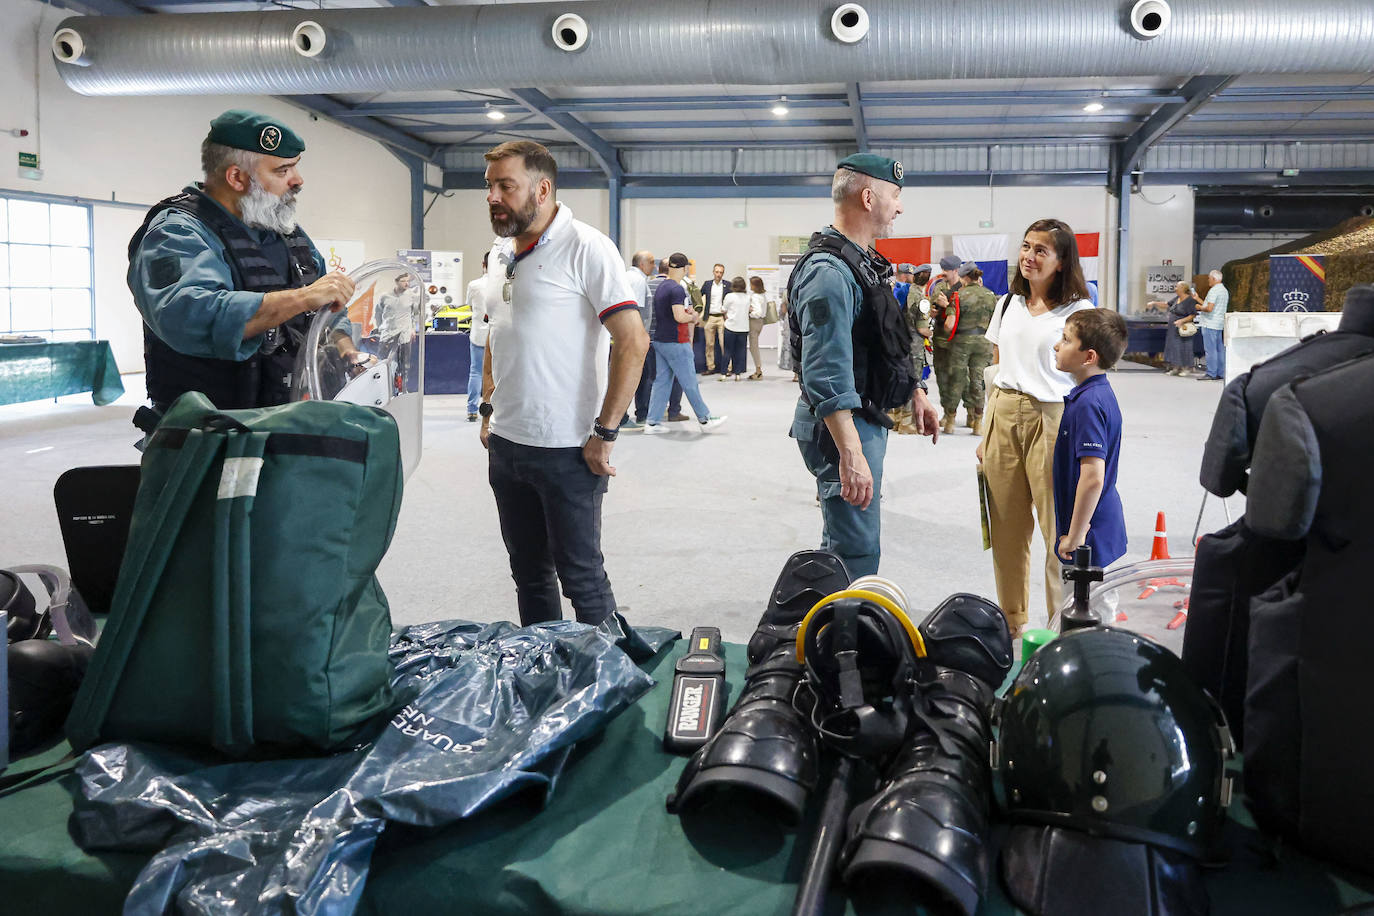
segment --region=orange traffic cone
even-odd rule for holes
[[[1152,545],[1151,560],[1171,559],[1168,551],[1167,536],[1164,513],[1160,511],[1157,515],[1156,530]]]

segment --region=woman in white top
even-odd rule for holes
[[[1014,637],[1028,622],[1031,549],[1034,527],[1038,521],[1045,547],[1046,604],[1050,615],[1059,607],[1061,563],[1055,554],[1055,516],[1053,486],[1053,456],[1065,397],[1073,386],[1072,378],[1055,367],[1054,344],[1060,339],[1068,315],[1091,306],[1072,229],[1060,220],[1044,219],[1034,222],[1025,233],[1009,295],[1000,300],[985,336],[994,346],[995,384],[988,388],[983,439],[976,450],[986,476],[993,559],[998,599]]]
[[[725,295],[723,305],[725,312],[725,336],[724,357],[728,364],[728,375],[724,369],[719,380],[723,381],[729,378],[739,382],[746,367],[746,349],[749,332],[750,297],[743,277],[735,277],[731,282],[731,291]]]
[[[758,276],[750,277],[749,332],[748,343],[755,367],[755,372],[748,377],[751,380],[759,380],[763,378],[759,339],[767,312],[766,290],[762,278]]]

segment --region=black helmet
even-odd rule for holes
[[[1019,825],[1004,850],[1003,873],[1015,900],[1040,899],[1070,869],[1081,874],[1096,871],[1106,884],[1134,883],[1128,876],[1101,874],[1122,860],[1122,844],[1143,844],[1145,848],[1132,861],[1150,863],[1133,875],[1141,886],[1157,888],[1160,875],[1174,875],[1181,885],[1168,890],[1190,898],[1201,885],[1193,869],[1216,836],[1230,798],[1230,779],[1224,764],[1235,751],[1221,709],[1191,681],[1175,654],[1136,633],[1094,626],[1061,636],[1037,652],[1027,663],[994,713],[1000,731],[992,753],[1010,822]],[[1052,908],[1031,905],[1032,911],[1051,912]]]

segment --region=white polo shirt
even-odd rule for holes
[[[1059,403],[1073,388],[1072,376],[1055,368],[1054,345],[1060,340],[1068,316],[1074,312],[1093,307],[1089,300],[1075,300],[1036,316],[1030,315],[1023,296],[1012,294],[1004,315],[1000,298],[986,334],[987,340],[997,346],[999,359],[996,383],[998,387],[1022,392],[1044,403]]]
[[[471,308],[470,343],[480,347],[485,347],[488,338],[489,324],[487,313],[487,302],[493,298],[493,283],[495,296],[499,297],[501,290],[500,284],[487,274],[483,274],[470,282],[466,288],[465,303]]]
[[[639,307],[628,285],[620,254],[607,235],[574,218],[570,209],[560,201],[552,224],[531,248],[515,253],[513,239],[496,239],[488,259],[495,293],[486,304],[490,322],[489,339],[494,385],[490,432],[521,445],[551,448],[580,447],[586,442],[604,399],[607,382],[610,339],[601,322],[618,310]],[[508,302],[504,291],[508,269],[513,269]]]

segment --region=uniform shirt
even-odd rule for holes
[[[857,410],[862,403],[855,381],[852,329],[863,300],[862,291],[849,268],[836,256],[822,252],[807,259],[792,286],[793,297],[788,308],[795,310],[801,335],[802,364],[799,368],[804,393],[794,417],[794,433],[796,429],[796,420],[812,413],[805,408],[808,402],[814,409],[814,419],[821,419],[838,410]]]
[[[1012,294],[1004,310],[1000,299],[987,332],[987,339],[998,347],[999,366],[996,383],[998,387],[1022,392],[1044,403],[1056,403],[1062,400],[1073,387],[1072,377],[1056,368],[1053,347],[1060,340],[1066,320],[1073,312],[1093,307],[1087,300],[1077,300],[1050,310],[1039,316],[1030,315],[1023,296]]]
[[[1199,311],[1195,322],[1202,327],[1215,330],[1223,330],[1225,323],[1225,315],[1229,302],[1229,292],[1220,282],[1210,288],[1205,298],[1205,303],[1213,306],[1211,311]]]
[[[648,287],[648,277],[637,267],[632,266],[626,270],[627,282],[632,294],[636,299],[636,304],[646,331],[650,329],[652,314],[652,302],[649,296]]]
[[[948,343],[948,333],[945,327],[945,319],[954,313],[954,298],[959,289],[941,276],[931,289],[929,299],[931,306],[930,320],[933,331],[933,341],[937,344],[943,346]],[[948,305],[942,308],[937,301],[938,297],[942,292],[946,297]]]
[[[131,258],[126,279],[140,314],[156,336],[175,350],[189,356],[241,361],[255,355],[264,340],[262,335],[244,339],[244,326],[259,310],[265,293],[236,290],[226,246],[207,225],[180,210],[168,209],[157,215]],[[241,226],[286,276],[290,276],[286,247],[282,235],[270,230]],[[325,261],[307,237],[317,270],[322,275],[326,272]],[[195,186],[187,186],[186,192],[200,190]],[[175,270],[162,266],[174,264]]]
[[[603,402],[607,381],[610,339],[601,322],[619,310],[638,307],[626,282],[619,252],[609,238],[592,227],[575,219],[567,205],[559,203],[553,221],[538,241],[528,249],[515,253],[513,239],[497,239],[489,255],[492,271],[503,277],[511,266],[514,276],[501,284],[502,294],[487,305],[490,322],[489,350],[495,386],[492,396],[491,433],[516,444],[550,448],[581,447],[586,441]],[[509,283],[509,302],[503,292]]]
[[[669,280],[665,277],[656,289],[653,303],[654,321],[653,340],[662,343],[691,343],[694,324],[688,323],[679,323],[673,313],[673,305],[685,306],[687,295],[686,291],[680,283]]]
[[[1092,548],[1092,565],[1105,567],[1125,554],[1127,542],[1122,504],[1116,489],[1118,462],[1122,431],[1122,420],[1117,400],[1105,374],[1099,374],[1074,387],[1066,397],[1053,459],[1053,484],[1055,503],[1057,540],[1067,534],[1070,527],[1083,458],[1099,458],[1105,461],[1103,488],[1098,504],[1092,516],[1085,543]]]
[[[466,287],[465,302],[469,307],[471,314],[470,341],[474,346],[485,347],[488,338],[490,325],[489,320],[487,302],[494,298],[499,298],[501,291],[499,282],[486,273],[470,282]],[[492,290],[491,285],[496,283],[496,288]]]
[[[989,326],[999,299],[992,291],[980,285],[970,284],[958,291],[959,307],[959,316],[956,331],[960,334],[971,331],[986,331]]]

